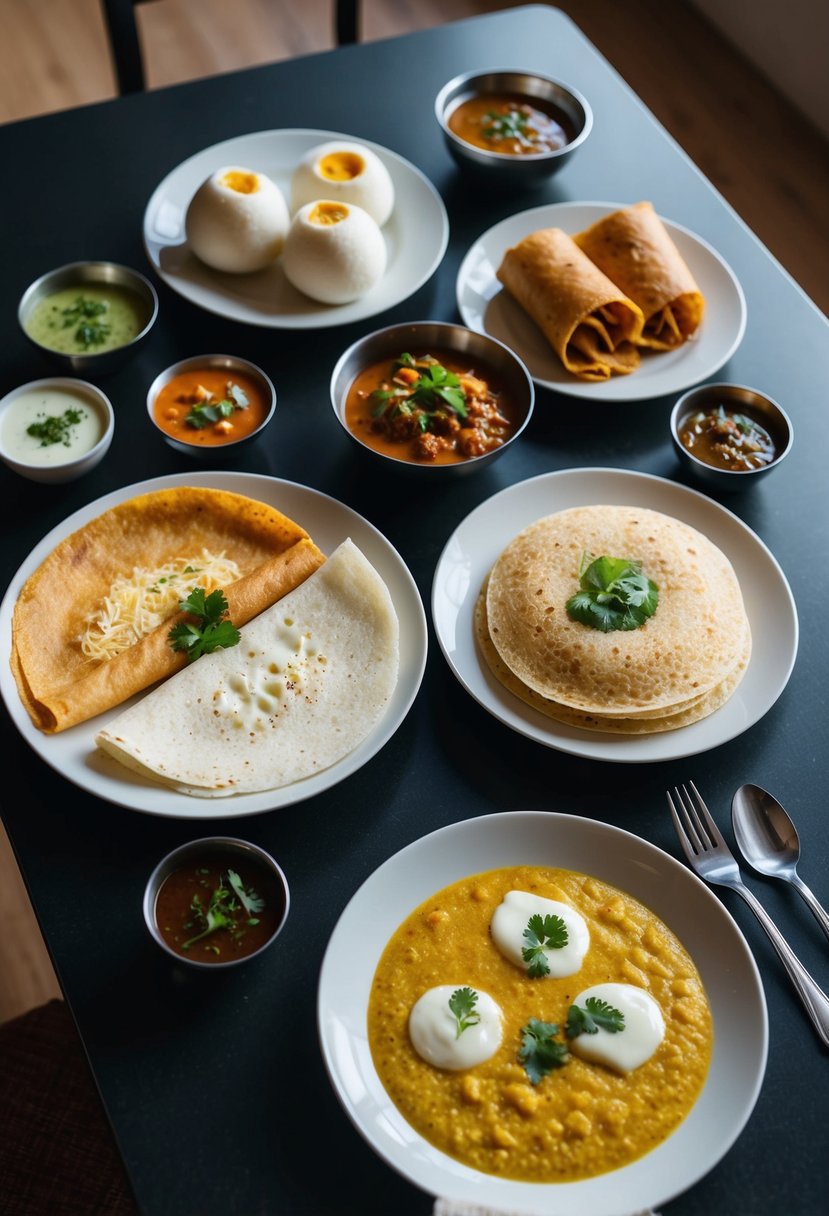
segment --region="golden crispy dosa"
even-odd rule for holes
[[[684,343],[696,331],[703,317],[704,299],[689,269],[650,202],[641,202],[606,216],[573,238],[576,244],[599,269],[640,308],[644,316],[644,328],[637,340],[640,345],[659,350],[669,350]]]
[[[751,653],[751,636],[747,633],[743,652],[736,667],[721,683],[711,690],[665,710],[634,711],[630,716],[609,716],[596,713],[584,713],[543,697],[525,684],[506,666],[492,642],[488,627],[485,584],[476,602],[474,624],[477,644],[490,670],[507,690],[534,709],[563,724],[583,729],[618,734],[640,735],[660,733],[681,728],[710,715],[728,700],[745,674]]]
[[[639,357],[636,347],[644,321],[640,308],[582,253],[569,236],[557,227],[535,231],[506,252],[497,273],[498,278],[539,327],[567,370],[584,380],[604,381],[614,374],[626,374],[638,367]]]
[[[86,659],[79,644],[89,616],[109,593],[115,578],[137,568],[153,571],[175,556],[195,558],[203,551],[224,552],[238,565],[242,578],[225,589],[232,622],[241,626],[305,579],[325,560],[304,529],[274,508],[241,495],[218,490],[182,487],[140,495],[109,510],[63,540],[24,585],[14,610],[11,664],[21,698],[35,725],[52,734],[97,715],[184,666],[186,657],[170,648],[166,634],[179,612],[116,656],[104,662]]]
[[[490,576],[487,594],[488,632],[502,660],[520,681],[541,696],[586,714],[628,718],[642,710],[686,709],[691,699],[717,688],[737,667],[744,653],[749,627],[737,578],[727,557],[701,533],[676,519],[648,509],[620,506],[576,507],[539,520],[517,536],[497,559]],[[568,617],[565,604],[579,588],[580,563],[583,553],[635,559],[660,590],[657,612],[636,630],[603,633]]]

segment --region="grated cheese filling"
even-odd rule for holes
[[[207,594],[220,587],[225,587],[242,576],[237,564],[222,553],[216,555],[204,548],[198,557],[179,557],[152,571],[134,567],[130,576],[118,576],[96,611],[86,618],[86,628],[80,640],[83,655],[91,660],[107,661],[130,647],[178,611],[179,604],[195,586],[204,588]]]

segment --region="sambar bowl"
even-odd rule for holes
[[[517,70],[488,70],[468,72],[455,77],[444,85],[435,99],[435,114],[449,152],[459,167],[479,179],[500,187],[532,188],[538,186],[562,169],[587,139],[593,126],[592,110],[585,97],[570,85],[542,74]],[[477,146],[452,129],[452,117],[464,103],[490,95],[494,98],[507,96],[521,99],[551,113],[563,129],[564,142],[558,147],[540,152],[510,153]]]
[[[180,452],[197,459],[214,459],[219,454],[234,453],[260,436],[274,416],[277,398],[274,385],[270,378],[259,366],[239,356],[223,354],[208,354],[184,358],[171,365],[155,377],[147,393],[146,403],[149,420],[168,445]],[[188,425],[187,418],[200,403],[196,400],[202,387],[201,380],[217,376],[227,386],[239,381],[249,400],[248,405],[225,418],[218,416],[208,425],[203,413],[198,425]],[[169,400],[176,382],[186,387],[178,396],[182,400]],[[257,411],[249,428],[245,413],[247,408]],[[156,406],[168,400],[170,408],[160,411]],[[213,429],[226,427],[224,434],[212,435]],[[241,432],[235,438],[234,427]],[[172,420],[174,414],[179,415],[177,422]],[[189,394],[189,387],[194,387],[196,391]],[[206,398],[201,405],[209,404]]]
[[[217,836],[192,840],[172,850],[159,861],[147,881],[142,902],[146,928],[157,945],[176,963],[202,972],[233,968],[258,956],[272,944],[286,923],[290,904],[289,887],[284,873],[274,858],[260,846],[235,837]],[[232,923],[211,931],[207,913],[212,911],[212,922],[223,918]]]
[[[334,368],[329,387],[334,416],[351,440],[368,456],[396,473],[425,477],[467,475],[494,462],[519,438],[530,420],[534,405],[534,384],[526,367],[508,346],[493,338],[451,322],[417,321],[386,327],[360,338],[342,354]],[[430,358],[443,373],[441,358],[458,366],[457,378],[462,385],[470,383],[469,378],[491,377],[496,412],[510,421],[501,438],[496,440],[497,422],[490,438],[479,444],[470,422],[478,405],[467,399],[471,413],[455,414],[435,398],[435,406],[444,415],[435,421],[437,445],[443,449],[435,458],[414,454],[419,449],[417,424],[424,422],[416,408],[413,418],[399,417],[391,428],[398,431],[393,440],[371,442],[380,425],[373,418],[382,411],[384,398],[403,414],[409,412],[409,402],[396,405],[397,384],[388,392],[378,389],[378,405],[361,386],[365,377],[382,364],[391,369],[404,357],[423,362]],[[476,448],[489,442],[496,444],[474,455]]]
[[[703,486],[729,492],[747,489],[776,469],[791,449],[793,438],[792,423],[785,411],[776,401],[761,391],[747,386],[722,382],[701,385],[683,394],[674,405],[670,419],[670,435],[680,464]],[[754,433],[750,427],[753,422],[763,429],[755,434],[759,440],[764,430],[771,444],[767,451],[753,456]],[[737,462],[743,467],[726,467],[747,442],[746,457],[737,456]],[[755,467],[745,467],[745,457],[754,459]],[[729,431],[736,439],[736,446],[729,441]]]
[[[51,270],[42,275],[26,289],[18,305],[18,321],[29,342],[53,363],[67,372],[92,376],[109,374],[121,368],[136,352],[154,326],[158,313],[158,296],[152,284],[145,276],[130,268],[111,261],[77,261]],[[118,331],[112,335],[111,318],[106,311],[94,312],[95,303],[74,303],[86,300],[83,292],[91,288],[105,295],[108,290],[121,300],[121,310],[131,314],[124,324],[124,341],[118,341]],[[71,342],[84,326],[88,341],[84,349],[58,349],[47,340],[53,336],[59,344]],[[64,306],[54,305],[55,318],[44,325],[42,319],[50,298],[59,298]],[[109,336],[102,338],[101,322],[110,326]]]

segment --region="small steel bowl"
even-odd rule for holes
[[[670,419],[670,431],[673,445],[681,465],[704,486],[730,492],[746,489],[778,467],[790,450],[793,442],[793,428],[789,417],[780,405],[767,395],[750,387],[726,383],[703,384],[683,394],[674,405]],[[720,405],[731,411],[744,414],[756,421],[768,431],[775,445],[776,455],[771,462],[755,469],[735,470],[722,469],[707,463],[692,452],[681,442],[680,435],[688,419],[696,413],[713,409]]]
[[[241,965],[262,954],[275,940],[284,926],[290,906],[289,888],[284,872],[272,856],[255,844],[234,837],[208,837],[194,840],[175,849],[162,858],[151,874],[146,885],[143,900],[143,914],[147,929],[153,939],[170,958],[185,967],[203,971],[223,970]],[[175,871],[201,858],[213,855],[237,863],[245,863],[262,871],[264,888],[258,893],[263,895],[265,882],[277,901],[278,913],[274,930],[268,939],[256,950],[239,958],[208,962],[181,954],[168,945],[158,927],[156,909],[159,892],[167,878]]]
[[[443,86],[435,99],[435,113],[448,150],[460,168],[491,184],[519,187],[535,187],[559,171],[583,144],[589,136],[593,123],[593,114],[588,102],[577,90],[555,79],[536,73],[511,70],[471,71],[456,77]],[[517,94],[551,105],[562,114],[572,138],[562,148],[537,154],[519,155],[491,151],[474,146],[454,133],[449,126],[449,118],[461,103],[478,94]]]
[[[341,355],[333,371],[330,384],[331,403],[337,420],[349,437],[360,449],[391,470],[422,476],[451,476],[466,475],[490,464],[510,448],[528,424],[534,408],[534,384],[526,367],[514,352],[498,340],[456,324],[433,321],[420,321],[395,325],[374,332],[359,339]],[[452,351],[476,361],[495,372],[512,404],[517,429],[504,444],[482,455],[451,463],[439,464],[388,455],[373,448],[351,430],[346,422],[346,402],[349,390],[357,375],[371,364],[386,359],[392,360],[405,351],[421,354],[428,352]]]
[[[158,298],[155,289],[149,280],[136,271],[116,263],[104,261],[86,261],[68,264],[48,272],[32,283],[23,294],[18,307],[18,321],[29,342],[54,363],[68,371],[89,375],[101,375],[116,371],[131,358],[152,329],[158,315]],[[136,295],[143,311],[143,327],[129,343],[101,352],[90,351],[76,354],[56,351],[35,340],[27,331],[27,322],[36,306],[45,298],[61,290],[74,287],[81,289],[88,284],[106,284],[127,289]]]
[[[114,435],[115,421],[113,408],[109,399],[97,386],[82,380],[66,377],[52,377],[29,382],[17,387],[0,400],[0,457],[10,469],[27,479],[46,484],[59,484],[74,480],[89,472],[99,464],[109,449]],[[80,455],[68,456],[57,463],[42,465],[31,463],[12,453],[7,446],[7,427],[9,423],[9,412],[19,398],[27,394],[51,390],[64,390],[82,398],[97,413],[101,426],[101,436],[92,448]],[[63,455],[58,448],[57,455]]]
[[[276,407],[276,390],[271,380],[261,368],[249,361],[238,356],[219,354],[210,354],[186,358],[175,363],[156,376],[149,389],[146,401],[148,415],[151,423],[167,443],[176,450],[198,459],[215,459],[218,453],[234,452],[259,437],[274,415]],[[179,374],[189,371],[207,369],[225,369],[229,374],[235,371],[245,374],[258,383],[269,405],[263,420],[255,430],[239,439],[219,444],[201,444],[171,436],[159,425],[153,415],[155,400],[162,388]]]

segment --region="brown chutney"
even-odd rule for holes
[[[546,1183],[575,1181],[623,1167],[662,1143],[688,1114],[704,1084],[712,1051],[712,1019],[696,966],[674,934],[656,915],[624,891],[584,874],[551,868],[523,866],[473,875],[439,892],[415,910],[393,935],[377,967],[368,1004],[368,1033],[373,1062],[387,1093],[410,1124],[429,1142],[472,1168],[513,1179]],[[646,989],[659,1005],[665,1018],[666,1034],[653,1056],[627,1076],[574,1056],[564,1065],[533,1086],[518,1057],[522,1029],[532,1017],[564,1026],[571,1001],[588,986],[615,981]],[[571,977],[534,979],[499,953],[489,933],[492,914],[510,890],[522,890],[572,905],[587,922],[591,943],[580,970]],[[417,1055],[408,1036],[409,1010],[426,990],[446,983],[488,993],[503,1011],[503,1042],[494,1057],[460,1073],[434,1068]]]

